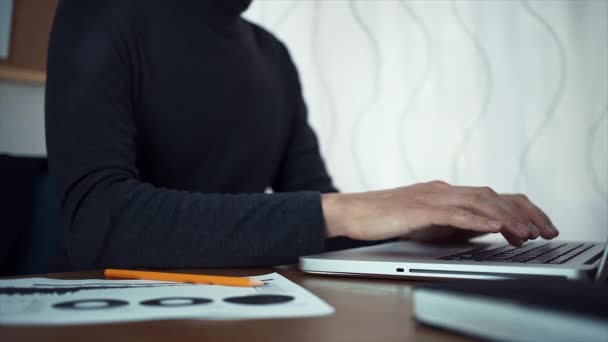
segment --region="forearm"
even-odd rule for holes
[[[326,226],[325,233],[327,238],[340,237],[345,237],[358,240],[364,240],[369,241],[390,239],[408,234],[412,229],[408,228],[407,222],[400,217],[392,214],[393,210],[389,206],[383,205],[383,201],[377,201],[390,194],[388,191],[373,191],[375,192],[353,193],[334,193],[322,195],[322,207]]]
[[[300,255],[311,254],[321,251],[323,246],[323,222],[319,193],[307,193],[236,195],[204,194],[162,189],[131,179],[115,181],[109,178],[102,180],[86,177],[72,188],[62,208],[64,223],[67,228],[64,237],[67,243],[69,258],[74,269],[121,267],[183,268],[200,267],[236,267],[270,265],[295,262]]]
[[[363,216],[370,213],[374,209],[366,207],[365,202],[361,200],[360,195],[352,194],[322,194],[322,205],[324,217],[326,224],[325,234],[327,238],[340,237],[351,237],[355,235],[361,238],[361,234],[352,232],[352,227],[358,225],[352,220],[363,219]],[[415,230],[406,230],[398,237],[402,238],[428,242],[450,242],[465,241],[482,235],[485,233],[473,231],[453,229],[445,226],[437,226],[425,229]],[[375,227],[367,227],[371,231]]]

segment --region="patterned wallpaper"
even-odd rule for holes
[[[562,237],[572,239],[604,239],[608,233],[608,0],[550,0],[520,1],[512,0],[474,1],[324,0],[256,0],[245,16],[276,34],[288,46],[300,72],[311,123],[317,132],[331,174],[342,191],[358,191],[398,186],[435,179],[466,185],[489,185],[501,192],[524,192],[546,211],[562,231]]]

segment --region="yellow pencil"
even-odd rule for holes
[[[204,284],[247,287],[252,287],[265,285],[263,281],[258,280],[245,277],[238,277],[216,276],[191,274],[173,273],[129,270],[115,269],[106,269],[104,272],[105,277],[110,278],[138,279],[145,280],[152,280]]]

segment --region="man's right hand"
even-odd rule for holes
[[[406,237],[426,231],[430,231],[439,226],[485,233],[501,233],[513,246],[519,246],[529,239],[534,239],[540,236],[548,240],[555,237],[559,234],[546,214],[536,206],[524,195],[518,194],[500,195],[488,187],[470,187],[452,186],[440,180],[393,189],[351,194],[323,194],[322,203],[326,226],[326,237],[344,236],[360,240],[379,240],[397,237]]]

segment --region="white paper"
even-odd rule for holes
[[[252,277],[265,281],[266,285],[259,287],[237,287],[136,280],[60,280],[44,278],[33,278],[0,280],[0,325],[43,324],[63,325],[68,324],[87,324],[150,320],[181,319],[250,319],[317,316],[333,314],[334,309],[311,293],[276,273]],[[226,300],[235,297],[247,297],[244,299],[258,301],[262,299],[285,302],[266,304],[250,304],[234,303]]]
[[[7,59],[9,54],[10,39],[11,31],[11,25],[12,21],[11,18],[12,14],[13,0],[0,0],[0,59]]]

